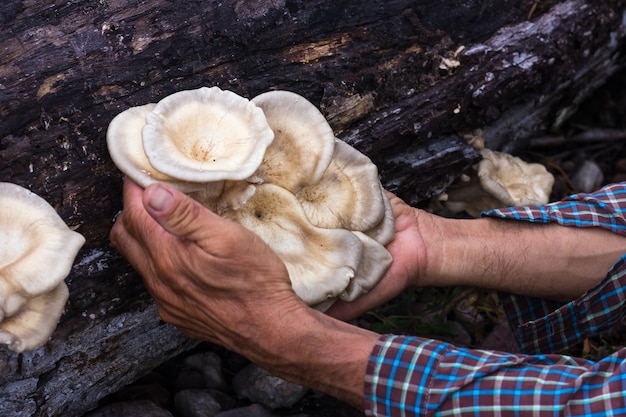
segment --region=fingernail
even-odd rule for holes
[[[156,186],[152,191],[148,203],[150,207],[156,211],[165,211],[169,208],[172,203],[173,199],[173,195],[165,188],[160,186]]]

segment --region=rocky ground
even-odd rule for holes
[[[277,379],[250,364],[243,358],[212,345],[201,344],[196,349],[166,363],[142,379],[103,400],[100,407],[86,416],[91,417],[134,416],[217,417],[250,416],[323,416],[344,417],[361,416],[359,412],[325,395]],[[626,180],[626,72],[619,74],[580,106],[579,110],[561,129],[546,137],[532,139],[518,155],[523,159],[544,164],[554,175],[556,180],[551,199],[555,200],[575,192],[593,190],[606,183]],[[411,333],[448,340],[459,345],[511,351],[516,349],[505,324],[494,293],[472,289],[452,288],[440,290],[427,289],[409,292],[383,307],[362,317],[356,324],[382,332]],[[601,356],[626,343],[623,333],[617,330],[614,334],[588,341],[580,354],[592,357]]]

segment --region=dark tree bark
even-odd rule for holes
[[[321,108],[339,136],[372,158],[379,167],[384,185],[414,205],[440,192],[478,159],[478,153],[461,138],[464,133],[483,128],[488,147],[513,151],[523,147],[527,139],[560,124],[577,104],[623,65],[625,0],[581,0],[555,1],[511,0],[470,1],[368,0],[224,0],[220,2],[126,1],[105,0],[34,2],[8,0],[0,3],[0,179],[27,187],[49,201],[70,226],[88,238],[68,279],[70,298],[65,315],[47,346],[19,355],[0,349],[0,414],[15,416],[77,416],[94,406],[99,399],[195,344],[160,322],[138,278],[107,242],[113,216],[121,209],[121,175],[109,158],[104,139],[109,120],[127,107],[156,101],[174,91],[216,85],[249,98],[271,89],[287,89],[303,95]]]

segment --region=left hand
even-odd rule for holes
[[[124,183],[124,209],[118,217],[110,235],[113,244],[142,276],[148,290],[154,298],[161,318],[192,337],[217,343],[245,355],[247,349],[253,349],[257,337],[268,337],[268,332],[277,327],[276,323],[293,311],[306,307],[292,290],[287,271],[282,261],[260,238],[243,227],[210,211],[179,191],[163,185],[151,185],[144,190],[129,179]]]

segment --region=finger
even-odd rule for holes
[[[404,200],[394,194],[390,192],[385,190],[385,192],[389,200],[392,210],[394,217],[397,218],[413,210],[413,208],[407,204]]]
[[[141,247],[137,241],[145,240],[145,234],[149,231],[158,227],[152,218],[146,211],[142,204],[143,189],[131,180],[125,180],[123,191],[124,207],[117,217],[110,232],[110,240],[113,245],[124,254],[128,252],[134,252]],[[136,242],[132,245],[131,240]]]
[[[229,231],[228,236],[232,239],[237,238],[231,234],[242,233],[241,228],[228,219],[223,218],[209,210],[188,196],[173,188],[162,184],[155,184],[146,188],[142,198],[145,209],[160,226],[171,234],[177,237],[200,243],[205,238],[218,235],[225,230]]]
[[[123,191],[124,208],[117,218],[111,232],[111,239],[115,247],[118,239],[118,235],[122,231],[131,236],[139,242],[143,242],[143,246],[149,245],[155,242],[161,242],[165,239],[170,238],[163,228],[155,220],[146,209],[143,201],[145,190],[133,181],[125,177]]]
[[[126,229],[124,220],[126,213],[122,212],[118,217],[111,230],[109,236],[112,245],[123,254],[128,252],[132,253],[138,250],[143,251],[143,248],[137,243],[135,238],[129,234]]]
[[[124,228],[116,225],[112,231],[111,238],[114,245],[134,269],[141,277],[147,290],[154,299],[167,299],[172,291],[166,282],[164,282],[156,271],[153,261],[153,256],[148,248],[138,240],[124,230]]]
[[[117,217],[110,234],[111,241],[114,246],[118,247],[117,243],[121,238],[122,233],[130,234],[137,240],[145,231],[157,226],[152,217],[148,215],[143,205],[142,199],[144,190],[131,179],[125,178],[123,186],[123,209]]]
[[[144,245],[130,233],[129,234],[123,224],[123,219],[119,219],[113,227],[110,233],[110,239],[112,244],[124,257],[131,265],[138,272],[143,276],[148,276],[151,270],[150,261],[150,255],[145,245]]]

